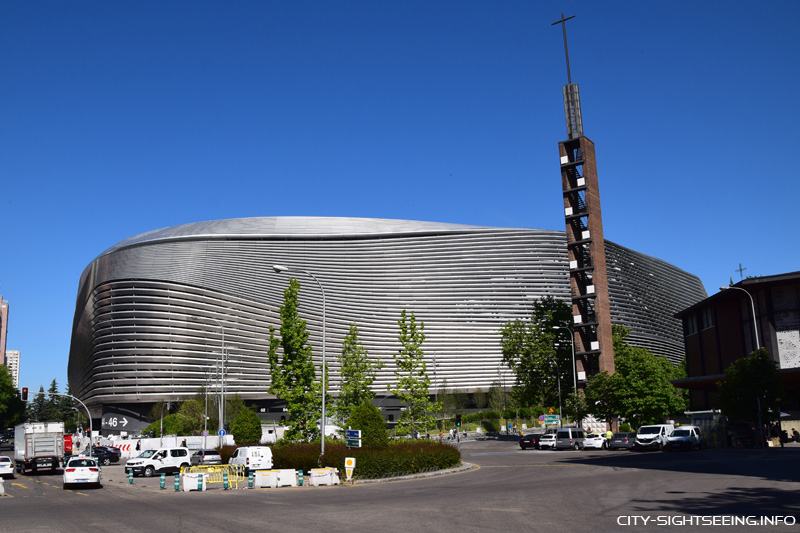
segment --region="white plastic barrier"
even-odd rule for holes
[[[278,478],[277,483],[279,487],[297,487],[297,471],[293,469],[280,469],[282,470],[277,470],[278,474]]]
[[[257,488],[278,488],[278,470],[261,470],[254,472],[254,486]]]
[[[338,485],[339,481],[338,470],[331,467],[312,469],[310,475],[310,486],[333,485]]]
[[[184,492],[195,491],[206,491],[206,480],[205,475],[198,473],[186,473],[182,474],[183,490]]]

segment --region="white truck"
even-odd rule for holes
[[[60,468],[60,462],[64,455],[64,422],[30,422],[16,426],[14,444],[16,471],[20,474],[45,470],[53,472]]]

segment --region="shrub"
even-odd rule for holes
[[[348,427],[361,430],[362,442],[363,446],[369,448],[385,448],[389,442],[388,434],[380,410],[369,401],[365,401],[360,405],[355,407],[347,423]]]
[[[619,431],[622,432],[631,432],[631,428],[630,424],[626,423],[624,423],[619,426]]]
[[[236,418],[231,424],[231,431],[237,443],[241,445],[249,443],[259,444],[261,440],[262,432],[260,420],[255,412],[248,408],[242,408]]]
[[[461,464],[460,452],[454,447],[434,441],[415,440],[408,442],[393,442],[384,448],[364,448],[358,449],[348,448],[342,443],[326,443],[326,452],[321,466],[337,467],[342,478],[345,474],[344,462],[346,457],[356,457],[356,466],[353,478],[377,478],[447,468]],[[320,447],[319,443],[295,443],[273,447],[274,469],[297,469],[306,472],[318,467]]]

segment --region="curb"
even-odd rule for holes
[[[453,468],[428,472],[388,478],[357,480],[353,481],[352,484],[359,484],[382,483],[424,478],[445,475],[460,473],[478,469],[476,464],[462,462],[462,465]],[[342,485],[350,484],[346,480]]]

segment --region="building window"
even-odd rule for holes
[[[713,314],[713,310],[710,306],[702,310],[701,317],[701,329],[706,329],[714,326],[715,324]]]
[[[684,316],[684,335],[687,336],[697,333],[696,317],[694,313]]]

